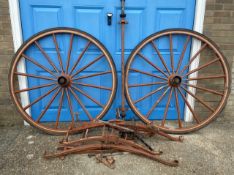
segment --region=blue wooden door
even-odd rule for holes
[[[105,118],[106,119],[115,118],[115,109],[119,107],[121,98],[121,63],[120,26],[118,23],[120,20],[119,16],[120,12],[120,0],[65,0],[20,0],[20,8],[24,41],[34,34],[44,29],[63,26],[77,28],[85,31],[91,34],[101,41],[104,44],[111,54],[115,62],[118,73],[118,90],[116,98],[111,108]],[[183,28],[192,29],[194,16],[195,0],[181,0],[177,1],[173,0],[126,0],[126,11],[128,24],[126,26],[125,55],[126,60],[133,49],[142,39],[155,32],[168,28]],[[32,116],[37,116],[40,110],[44,108],[46,103],[46,99],[32,108]],[[55,115],[58,106],[53,106],[43,119],[43,121],[52,121],[51,116]],[[61,118],[63,120],[69,120],[67,105],[62,111]],[[111,25],[107,25],[107,13],[113,13],[112,23]],[[30,100],[34,99],[44,92],[39,91],[30,94]],[[34,86],[41,82],[33,80],[28,80],[28,86]],[[27,72],[35,72],[33,65],[27,65]],[[92,113],[99,112],[98,109],[92,109]],[[37,54],[32,48],[32,50],[30,54],[35,55]],[[64,51],[66,52],[68,45],[70,44],[64,45]],[[133,115],[131,111],[127,111],[130,117]],[[77,112],[82,111],[82,110],[76,107]],[[183,44],[178,42],[176,47]],[[96,94],[96,96],[102,96],[102,94]],[[49,45],[46,41],[43,43]],[[93,94],[91,90],[89,94]]]

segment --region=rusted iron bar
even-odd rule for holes
[[[73,148],[85,144],[100,141],[98,142],[103,142],[108,141],[110,143],[114,143],[119,144],[132,146],[133,147],[147,152],[154,155],[160,155],[163,153],[161,152],[157,152],[150,150],[147,149],[142,146],[131,140],[127,140],[119,137],[120,136],[114,135],[103,135],[99,136],[93,136],[86,138],[84,138],[72,141],[67,142],[65,141],[61,142],[59,146],[60,148],[65,147]]]
[[[149,145],[141,138],[139,134],[143,133],[147,133],[149,136],[156,133],[170,139],[174,141],[182,141],[181,137],[176,138],[164,133],[157,128],[153,125],[149,125],[137,124],[132,125],[123,121],[119,120],[106,122],[98,120],[83,124],[83,125],[75,129],[71,124],[68,130],[65,137],[60,143],[55,153],[45,153],[44,157],[48,159],[58,157],[63,159],[66,156],[70,154],[95,154],[95,156],[101,155],[106,152],[110,153],[117,152],[127,152],[148,158],[159,162],[169,166],[178,166],[178,160],[171,161],[165,160],[159,157],[162,153],[162,151],[157,152],[153,151],[153,148]],[[71,134],[80,133],[84,132],[82,138],[70,140],[68,139]],[[99,160],[107,166],[112,165],[114,160],[101,159],[102,157],[99,156]],[[96,135],[92,135],[88,136],[89,131],[95,128],[100,128],[102,132],[97,132],[95,131]],[[114,130],[118,131],[117,134]],[[139,140],[141,144],[137,142]]]
[[[157,134],[165,137],[173,141],[181,141],[180,138],[174,136],[172,140],[171,138],[173,137],[166,133],[162,135],[162,133],[160,130],[160,129],[153,125],[148,125],[136,123],[137,124],[133,125],[128,122],[120,120],[116,120],[108,121],[109,122],[99,120],[97,121],[93,120],[93,121],[88,123],[84,123],[80,126],[71,130],[68,130],[68,133],[73,135],[76,134],[81,133],[88,129],[99,128],[101,128],[105,126],[111,128],[113,128],[119,131],[124,132],[136,133],[143,136],[147,136],[151,137]]]
[[[125,26],[127,23],[126,19],[125,21],[126,16],[125,9],[125,0],[121,0],[121,12],[120,16],[121,20],[120,22],[121,26],[121,82],[122,80],[121,87],[121,112],[120,114],[123,119],[126,115],[125,102],[125,89],[124,85],[125,79]]]
[[[101,143],[97,144],[81,145],[78,147],[74,147],[76,148],[69,149],[55,153],[49,154],[50,153],[45,153],[44,158],[48,159],[50,158],[54,158],[62,156],[65,156],[69,154],[79,153],[80,154],[84,154],[89,153],[96,150],[114,150],[126,152],[130,152],[130,153],[146,157],[150,159],[154,160],[166,165],[171,166],[178,166],[178,162],[177,160],[171,161],[161,159],[159,156],[155,155],[153,155],[144,151],[138,149],[130,146],[124,145],[110,144],[112,143],[106,144]]]

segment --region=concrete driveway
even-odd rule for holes
[[[65,160],[55,159],[49,160],[45,160],[42,156],[45,150],[55,150],[57,143],[63,137],[59,136],[53,136],[44,134],[31,127],[0,127],[0,137],[1,141],[0,146],[0,153],[1,157],[0,162],[0,175],[7,175],[20,174],[28,175],[26,174],[41,175],[60,174],[95,175],[109,174],[114,175],[123,174],[144,175],[148,174],[161,175],[183,174],[187,175],[192,174],[203,175],[234,175],[234,121],[231,121],[224,118],[220,118],[207,127],[201,130],[191,134],[185,135],[184,143],[178,143],[170,141],[158,136],[145,140],[156,149],[155,150],[159,149],[165,152],[162,157],[170,159],[178,159],[180,163],[179,167],[173,168],[161,164],[145,158],[129,154],[119,155],[115,155],[116,163],[116,168],[112,170],[101,164],[96,163],[95,158],[90,158],[86,155],[71,155],[66,157]]]

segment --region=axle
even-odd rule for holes
[[[125,47],[124,43],[125,41],[125,24],[127,23],[125,19],[126,18],[125,9],[125,0],[121,0],[121,12],[120,16],[121,20],[120,22],[121,26],[121,78],[122,82],[121,87],[121,112],[120,114],[122,118],[125,118],[126,114],[125,103],[125,90],[124,86],[125,78],[125,60],[124,56],[125,57],[124,53]]]

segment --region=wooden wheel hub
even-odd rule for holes
[[[59,76],[57,82],[58,80],[58,84],[63,87],[68,87],[70,85],[71,81],[70,82],[70,77],[66,75],[61,75],[63,76]]]
[[[179,87],[182,81],[182,77],[178,76],[179,75],[175,75],[171,74],[173,75],[169,76],[168,81],[170,86],[175,87]]]

